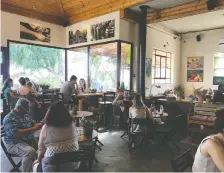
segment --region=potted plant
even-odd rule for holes
[[[176,85],[174,89],[174,93],[177,95],[177,99],[178,101],[181,100],[184,96],[184,87],[181,85]]]
[[[124,81],[123,83],[122,81],[120,88],[120,92],[122,92],[123,93],[125,89]]]
[[[83,132],[84,136],[89,137],[93,136],[92,135],[93,130],[94,126],[96,123],[96,121],[93,121],[88,119],[84,117],[82,117],[79,121],[79,125],[83,127]]]
[[[201,89],[204,87],[196,88],[193,86],[193,89],[194,95],[198,100],[199,103],[203,103],[206,92],[206,91]]]
[[[47,89],[49,89],[50,85],[50,84],[46,82],[42,82],[41,81],[40,86],[42,89],[42,90]]]

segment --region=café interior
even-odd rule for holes
[[[224,90],[224,0],[46,0],[1,0],[1,7],[1,139],[1,172],[145,172],[213,172],[217,171],[224,172]]]

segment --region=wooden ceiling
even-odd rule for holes
[[[40,20],[65,26],[69,25],[96,17],[102,15],[109,13],[127,8],[147,2],[149,0],[1,0],[1,6],[3,11],[9,12],[28,17],[33,18]]]

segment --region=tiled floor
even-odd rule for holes
[[[101,151],[96,151],[96,157],[100,163],[94,163],[93,167],[93,171],[106,172],[144,172],[142,171],[151,172],[155,172],[159,171],[167,172],[171,172],[172,170],[170,163],[172,156],[171,152],[168,148],[160,147],[157,145],[150,144],[147,149],[138,149],[134,150],[132,156],[129,152],[127,145],[127,139],[121,139],[120,137],[123,131],[114,131],[110,132],[100,133],[99,136],[100,141],[104,144]],[[1,152],[1,172],[6,172],[10,171],[12,167],[3,152]],[[180,144],[181,149],[182,151],[188,147]]]

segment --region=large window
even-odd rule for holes
[[[131,44],[125,43],[121,43],[121,68],[120,83],[124,82],[125,89],[130,89],[130,78],[131,62]]]
[[[53,48],[33,45],[23,44],[18,43],[10,42],[9,46],[10,66],[10,76],[14,81],[15,88],[19,86],[19,84],[18,80],[21,76],[25,77],[29,77],[32,80],[39,84],[49,84],[51,88],[52,87],[60,87],[61,85],[65,80],[65,50],[63,49]]]
[[[224,53],[215,53],[214,56],[214,68],[213,79],[213,83],[214,85],[218,85],[222,83],[223,83],[224,79]]]
[[[116,43],[111,43],[99,45],[90,46],[90,58],[89,62],[90,68],[90,86],[91,88],[95,88],[98,90],[102,90],[106,91],[108,90],[112,91],[116,91],[117,83],[117,43],[115,42]]]
[[[88,49],[87,47],[83,47],[81,48],[76,48],[68,50],[68,54],[67,61],[68,81],[70,77],[70,76],[75,75],[80,78],[84,78],[87,83],[88,79]]]
[[[171,60],[172,54],[168,52],[163,51],[155,49],[153,53],[152,64],[152,84],[158,84],[171,83]]]

